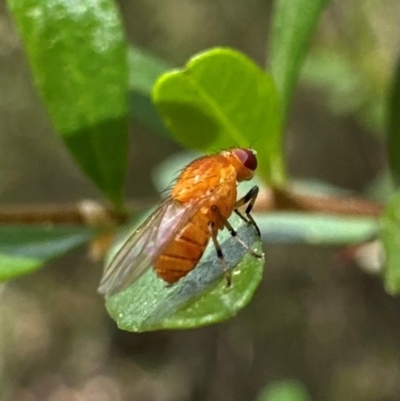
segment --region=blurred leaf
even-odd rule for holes
[[[384,277],[385,287],[388,293],[395,295],[400,294],[400,193],[397,193],[389,203],[381,219],[381,226],[380,235],[385,252]]]
[[[9,6],[17,23],[28,57],[37,86],[44,100],[55,128],[83,170],[118,207],[122,204],[122,193],[127,161],[127,103],[128,77],[126,47],[122,26],[114,0],[94,0],[90,2],[83,2],[79,0],[62,1],[54,0],[8,0]]]
[[[281,97],[283,114],[286,115],[298,77],[299,73],[307,51],[310,38],[317,24],[318,20],[327,0],[275,0],[272,22],[270,50],[270,64],[272,74]]]
[[[44,266],[49,260],[61,255],[89,241],[93,236],[93,231],[91,230],[79,227],[65,227],[13,226],[4,225],[0,227],[0,282],[12,279],[35,271]]]
[[[281,137],[281,123],[278,96],[272,79],[255,65],[252,61],[242,54],[230,49],[216,48],[193,57],[183,70],[176,70],[162,75],[156,83],[153,93],[153,99],[156,106],[175,139],[186,147],[209,153],[234,146],[251,147],[258,151],[259,172],[266,182],[280,185],[284,179],[284,172]]]
[[[127,289],[107,299],[106,304],[109,313],[121,329],[138,332],[165,329],[184,329],[217,323],[233,316],[249,302],[262,277],[264,260],[254,258],[249,254],[224,230],[219,237],[229,269],[234,269],[232,287],[227,288],[221,267],[216,256],[216,251],[211,242],[197,267],[175,284],[168,287],[163,280],[157,277],[153,269],[146,272],[140,279]],[[236,215],[229,220],[237,228],[239,236],[255,250],[261,253],[261,245],[253,227],[244,224]]]
[[[301,382],[293,380],[283,380],[270,383],[264,388],[255,401],[311,401],[311,399],[306,388]]]
[[[321,51],[309,53],[304,63],[301,73],[301,79],[310,85],[321,88],[328,92],[330,105],[335,113],[354,113],[360,108],[365,101],[368,93],[365,89],[364,82],[357,69],[357,66],[343,54],[334,51],[330,49],[322,49]]]
[[[385,111],[387,99],[380,93],[384,92],[371,74],[371,68],[366,69],[365,66],[360,60],[356,61],[345,53],[339,51],[338,48],[325,48],[327,47],[309,53],[302,68],[300,79],[306,83],[323,91],[329,104],[328,105],[334,113],[341,115],[355,114],[368,129],[368,133],[381,134],[385,116]]]
[[[135,46],[131,45],[129,49],[129,58],[130,72],[129,76],[130,90],[139,91],[145,94],[149,97],[151,97],[151,93],[154,85],[158,77],[168,70],[172,68],[171,66],[162,60]]]
[[[320,214],[298,213],[285,213],[253,213],[254,217],[261,231],[262,238],[264,242],[279,243],[305,243],[319,245],[344,245],[362,242],[370,239],[378,232],[378,221],[372,218],[352,217],[344,217]]]
[[[388,169],[384,169],[379,172],[373,179],[369,181],[363,192],[368,199],[372,199],[381,203],[385,204],[395,193],[395,189],[392,177]]]
[[[394,180],[399,187],[400,183],[400,58],[397,63],[393,84],[391,88],[391,92],[389,108],[389,118],[388,141],[389,163]]]
[[[169,135],[151,99],[151,94],[153,86],[159,76],[166,71],[171,68],[168,64],[161,60],[136,47],[131,46],[129,50],[129,82],[130,92],[131,116],[136,119],[141,123],[157,133],[165,135]]]

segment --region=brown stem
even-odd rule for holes
[[[383,205],[379,204],[375,202],[358,198],[349,197],[327,196],[320,196],[304,194],[292,190],[284,189],[267,189],[261,192],[255,206],[255,211],[293,211],[312,212],[343,215],[350,216],[365,216],[376,217],[380,216],[383,210]]]
[[[130,214],[141,211],[155,204],[155,199],[135,201],[129,204],[127,213],[116,212],[114,209],[93,201],[84,201],[77,203],[44,204],[36,205],[0,205],[0,224],[21,224],[25,225],[36,224],[61,224],[103,226],[107,226],[119,224],[126,222]],[[260,193],[254,208],[257,211],[291,211],[314,212],[352,216],[365,216],[378,217],[382,212],[383,206],[374,202],[357,198],[306,195],[287,189],[264,189]]]
[[[154,199],[147,200],[131,202],[128,206],[128,210],[126,213],[116,211],[110,207],[94,201],[84,201],[77,203],[44,204],[32,205],[0,205],[0,224],[19,224],[23,225],[44,224],[56,224],[82,225],[105,226],[114,225],[123,223],[127,221],[130,214],[141,211],[155,203]]]

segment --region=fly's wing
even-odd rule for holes
[[[125,242],[118,251],[105,271],[102,278],[98,291],[103,294],[112,295],[126,288],[135,281],[150,267],[167,246],[175,237],[199,207],[199,200],[183,205],[169,198],[163,202]]]

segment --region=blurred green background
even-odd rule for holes
[[[0,286],[0,401],[129,400],[225,400],[340,401],[395,401],[400,393],[400,301],[386,294],[379,278],[365,273],[352,261],[343,262],[338,248],[269,244],[264,247],[267,259],[263,281],[251,303],[235,318],[223,324],[189,331],[136,334],[119,331],[106,313],[103,300],[96,292],[103,265],[90,263],[85,249],[74,252],[33,275]],[[399,9],[397,0],[337,0],[330,3],[318,25],[291,110],[285,146],[290,174],[294,177],[318,179],[363,194],[387,167],[387,156],[382,138],[385,130],[384,106],[399,47]],[[80,172],[53,131],[47,114],[33,86],[31,74],[14,25],[3,1],[0,11],[0,201],[13,204],[76,201],[86,198],[100,198],[100,194]],[[120,0],[119,5],[130,41],[174,65],[181,65],[196,52],[214,46],[230,46],[242,51],[262,66],[268,57],[267,36],[272,3],[264,0],[205,0],[201,1],[173,0]],[[132,120],[130,124],[131,142],[127,191],[129,198],[138,199],[156,195],[151,176],[152,169],[167,157],[181,149],[167,137],[159,136]]]

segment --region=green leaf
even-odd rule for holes
[[[131,46],[129,50],[129,84],[130,92],[131,116],[142,124],[146,126],[153,131],[163,135],[169,135],[169,134],[156,109],[151,99],[151,95],[154,84],[159,76],[171,68],[168,64],[161,60],[136,47]]]
[[[169,286],[151,269],[144,274],[140,279],[127,289],[107,299],[106,305],[110,315],[117,323],[121,329],[138,332],[165,329],[183,329],[212,324],[225,320],[233,316],[249,302],[262,277],[264,260],[255,258],[246,252],[228,233],[223,231],[219,237],[225,257],[228,268],[233,271],[233,279],[231,288],[227,288],[221,267],[217,258],[215,249],[211,242],[197,267],[174,285]],[[238,235],[256,251],[261,253],[261,244],[255,232],[254,228],[243,223],[237,216],[233,216],[231,222],[238,230]]]
[[[266,182],[278,185],[284,182],[284,170],[281,137],[281,121],[278,96],[272,79],[243,54],[227,48],[215,48],[193,57],[182,70],[176,70],[162,75],[155,84],[152,99],[175,139],[186,147],[209,153],[234,146],[251,147],[257,150],[259,165],[258,172]]]
[[[44,100],[55,128],[83,170],[117,206],[121,205],[127,158],[127,108],[128,76],[126,48],[122,25],[115,4],[112,0],[95,0],[88,2],[77,0],[64,1],[52,0],[8,0],[9,6],[17,23],[28,57],[36,84]]]
[[[381,219],[381,224],[380,235],[385,252],[385,259],[383,275],[386,291],[394,296],[400,293],[400,193],[396,193],[396,194],[389,203]]]
[[[306,388],[301,382],[293,380],[282,380],[280,381],[272,382],[265,387],[257,398],[256,401],[310,401],[311,399]]]
[[[44,266],[48,261],[69,251],[89,241],[93,236],[93,231],[91,230],[79,227],[54,227],[12,226],[4,225],[0,227],[0,282],[6,281],[24,275],[29,274]]]
[[[307,51],[309,41],[318,21],[320,15],[327,1],[328,0],[275,0],[272,22],[270,46],[270,65],[272,74],[281,97],[283,114],[286,116],[303,61]]]
[[[396,69],[390,94],[389,115],[388,140],[389,164],[393,178],[397,185],[397,188],[400,184],[400,58],[398,59]]]

